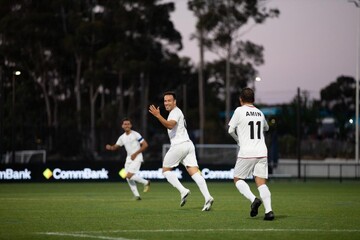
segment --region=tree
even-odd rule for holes
[[[333,114],[339,125],[339,130],[341,139],[346,138],[346,131],[345,127],[350,118],[354,118],[355,110],[355,80],[353,77],[345,76],[339,76],[335,82],[331,83],[320,91],[321,99],[321,107],[326,111]]]
[[[64,126],[71,128],[75,122],[77,131],[72,131],[72,139],[64,139],[71,134],[60,133],[64,138],[58,142],[70,142],[77,138],[77,134],[85,133],[90,128],[90,139],[81,138],[83,144],[76,142],[71,145],[87,147],[92,153],[97,149],[96,130],[99,118],[103,123],[105,116],[105,106],[113,104],[112,93],[116,96],[115,101],[119,106],[113,115],[120,117],[126,114],[142,121],[143,130],[146,126],[147,104],[152,85],[156,87],[156,92],[160,91],[163,81],[174,87],[176,80],[172,81],[165,74],[164,64],[175,69],[182,69],[172,65],[181,63],[175,52],[181,48],[181,36],[172,23],[170,17],[170,12],[174,10],[174,3],[161,3],[157,0],[87,1],[73,1],[69,0],[59,1],[0,1],[0,53],[5,72],[11,77],[11,69],[18,68],[23,71],[21,78],[31,78],[42,92],[32,97],[43,100],[44,105],[36,109],[39,116],[46,112],[47,129],[51,134],[45,138],[48,143],[48,149],[52,150],[52,127],[64,129]],[[100,106],[100,118],[96,108]],[[137,99],[142,99],[139,105]],[[108,98],[103,94],[109,93]],[[29,85],[23,86],[30,89]],[[107,100],[110,104],[104,104]]]
[[[241,35],[239,31],[243,27],[252,19],[257,24],[261,24],[268,18],[278,17],[279,13],[278,9],[272,9],[268,10],[264,7],[259,5],[257,0],[236,0],[216,1],[194,0],[189,3],[191,4],[199,6],[204,13],[202,14],[198,14],[198,24],[202,26],[205,30],[208,49],[219,53],[226,63],[225,76],[226,76],[225,85],[225,103],[226,113],[225,124],[226,126],[230,118],[230,86],[232,83],[230,69],[231,61],[235,58],[234,50],[239,43],[238,39]]]
[[[57,125],[57,102],[65,95],[64,89],[59,86],[66,86],[60,83],[65,79],[60,76],[59,62],[57,58],[60,52],[57,42],[60,37],[61,22],[56,12],[55,4],[46,4],[42,1],[18,1],[7,4],[9,2],[5,1],[1,3],[1,12],[6,12],[1,18],[0,27],[1,37],[0,52],[5,58],[6,65],[20,68],[40,87],[44,101],[47,118],[47,125],[49,133],[48,138],[48,146],[51,151],[53,147],[53,127]]]

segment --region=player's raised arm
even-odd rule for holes
[[[155,107],[154,105],[150,105],[149,110],[149,112],[159,120],[162,125],[168,129],[172,129],[177,123],[176,121],[172,120],[167,120],[161,115],[159,107]]]

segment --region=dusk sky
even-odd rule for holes
[[[281,12],[279,17],[274,19],[268,19],[265,24],[253,26],[251,23],[240,32],[251,29],[242,36],[242,40],[249,40],[265,48],[264,52],[265,64],[257,68],[262,81],[256,83],[256,101],[267,104],[288,103],[295,97],[298,87],[309,92],[311,98],[319,99],[321,90],[342,75],[356,77],[356,60],[359,55],[356,44],[360,20],[359,19],[360,9],[347,0],[265,0],[267,8],[278,8]],[[195,64],[198,64],[199,55],[196,40],[190,40],[190,35],[195,32],[195,19],[192,13],[187,8],[187,0],[174,0],[177,10],[171,15],[177,29],[182,33],[184,48],[179,54],[183,56],[188,56],[192,58]],[[219,57],[212,53],[206,51],[204,60],[208,61]]]

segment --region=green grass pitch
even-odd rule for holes
[[[208,187],[215,200],[213,207],[210,212],[201,212],[204,201],[197,187],[192,181],[183,183],[192,191],[184,208],[179,206],[180,196],[175,188],[166,182],[153,182],[149,193],[142,193],[142,186],[138,186],[143,200],[135,202],[126,182],[112,183],[48,183],[0,184],[0,239],[45,239],[49,240],[64,239],[102,239],[121,240],[136,239],[151,240],[174,239],[278,239],[337,239],[360,239],[360,182],[347,180],[342,183],[330,180],[301,182],[296,180],[272,180],[268,184],[272,193],[272,203],[276,218],[273,222],[263,221],[264,207],[260,207],[259,215],[253,218],[249,217],[250,203],[237,190],[232,182],[208,182]],[[258,195],[254,184],[249,182],[251,189]]]

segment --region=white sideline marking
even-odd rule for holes
[[[121,238],[122,237],[117,238],[113,237],[100,236],[88,235],[91,233],[104,233],[102,234],[111,233],[142,233],[146,232],[151,233],[156,233],[179,232],[265,232],[323,232],[334,232],[345,233],[360,232],[360,229],[281,229],[270,228],[266,229],[151,229],[147,230],[141,229],[135,230],[120,230],[98,231],[85,231],[69,233],[55,232],[44,232],[39,234],[51,235],[64,236],[78,237],[87,238],[92,238],[112,240],[129,240],[131,239]]]
[[[101,232],[115,233],[120,232],[118,233],[136,232],[186,232],[217,232],[221,231],[226,232],[261,232],[265,231],[270,232],[319,232],[317,231],[326,232],[360,232],[360,229],[276,229],[270,228],[268,229],[156,229],[150,230],[152,229],[146,230],[122,230],[98,231]],[[91,233],[95,233],[95,230],[94,232]]]
[[[114,237],[100,236],[96,236],[87,234],[77,233],[71,233],[53,232],[46,232],[44,233],[39,233],[42,234],[46,235],[61,236],[67,236],[71,237],[88,238],[101,239],[112,240],[136,240],[134,239],[130,239],[119,237]]]

